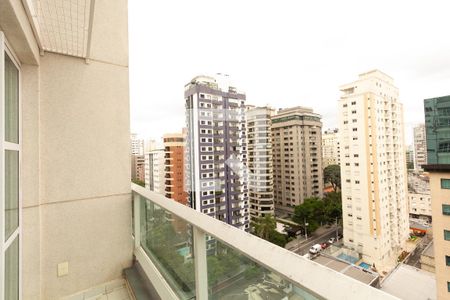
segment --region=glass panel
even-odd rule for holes
[[[444,230],[444,239],[448,241],[450,241],[450,231],[446,230]]]
[[[450,189],[450,179],[441,179],[441,188],[444,189]]]
[[[15,300],[19,299],[19,241],[18,243],[19,238],[18,235],[6,251],[5,256],[5,299],[11,300]]]
[[[447,256],[446,254],[446,265],[449,266],[450,266],[450,256]]]
[[[443,214],[446,215],[450,215],[450,205],[447,204],[443,204],[442,206]]]
[[[9,142],[15,143],[19,143],[19,71],[11,60],[5,52],[5,140]]]
[[[195,297],[195,280],[192,238],[192,231],[190,225],[182,219],[172,215],[167,211],[158,206],[144,197],[140,196],[140,215],[141,245],[149,257],[159,270],[165,279],[181,299],[190,299]]]
[[[9,238],[12,233],[17,229],[19,222],[19,213],[18,209],[19,203],[19,155],[18,151],[6,150],[5,153],[5,241]]]
[[[209,299],[305,299],[312,300],[321,299],[302,288],[298,287],[294,285],[288,280],[273,272],[259,265],[239,252],[210,237],[207,241],[208,253],[207,264]]]

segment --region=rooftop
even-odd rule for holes
[[[383,281],[381,290],[402,299],[413,300],[431,300],[436,299],[436,280],[434,274],[405,264],[401,264]]]

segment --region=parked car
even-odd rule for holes
[[[329,244],[325,242],[321,244],[321,248],[324,249],[326,249],[329,245]]]
[[[336,240],[336,238],[335,237],[331,237],[328,241],[329,244],[333,244]]]
[[[309,251],[311,254],[315,254],[319,253],[322,249],[322,248],[320,244],[316,244],[312,246]]]

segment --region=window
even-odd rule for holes
[[[450,282],[447,282],[447,287],[449,293],[450,291]]]
[[[442,206],[442,210],[444,215],[450,215],[450,205],[447,204],[443,204]]]
[[[450,231],[448,230],[444,230],[444,239],[448,241],[450,241]]]
[[[446,265],[449,266],[450,266],[450,256],[447,256],[446,254]]]
[[[450,179],[443,179],[442,177],[441,182],[441,189],[450,189]]]
[[[19,238],[21,223],[19,211],[21,206],[20,191],[20,179],[19,175],[20,165],[20,126],[19,119],[20,105],[19,101],[20,85],[20,71],[18,66],[4,45],[3,35],[0,34],[0,76],[3,80],[0,83],[0,90],[4,90],[0,95],[0,103],[4,108],[4,115],[0,119],[3,123],[4,129],[0,134],[2,143],[0,159],[0,176],[4,181],[4,188],[0,198],[3,210],[4,219],[2,229],[5,237],[0,242],[0,264],[0,276],[4,281],[3,292],[4,299],[10,299],[14,300],[19,299],[20,261],[20,249]]]

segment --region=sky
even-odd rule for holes
[[[228,74],[236,87],[246,93],[248,105],[269,105],[275,108],[286,108],[296,106],[308,106],[322,115],[323,129],[337,127],[337,106],[340,95],[339,86],[356,80],[359,74],[375,69],[379,69],[394,78],[394,84],[399,88],[400,100],[404,105],[406,143],[412,144],[412,127],[424,122],[422,99],[450,95],[450,1],[300,1],[206,0],[153,1],[131,0],[129,5],[129,57],[131,116],[131,131],[138,133],[140,137],[158,139],[165,133],[180,132],[185,125],[184,100],[184,85],[197,75]]]

